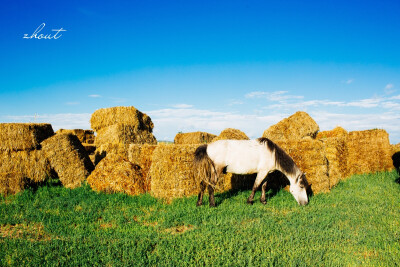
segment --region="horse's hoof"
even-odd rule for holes
[[[198,207],[202,205],[202,203],[198,202],[196,204],[197,208]]]
[[[267,201],[266,202],[265,200],[260,202],[264,205],[268,204],[267,203]]]
[[[216,207],[216,205],[215,204],[211,204],[208,206],[212,207]]]
[[[253,205],[253,201],[249,201],[248,199],[247,204],[252,205]]]

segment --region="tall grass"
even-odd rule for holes
[[[302,266],[317,265],[331,266],[366,265],[385,266],[400,263],[400,185],[395,182],[397,176],[395,172],[385,172],[375,174],[354,176],[338,185],[331,193],[317,195],[311,198],[309,205],[300,207],[289,192],[282,191],[268,200],[267,206],[257,202],[251,206],[245,204],[250,191],[222,193],[216,196],[217,208],[209,208],[207,201],[203,207],[195,207],[196,197],[177,200],[169,205],[147,195],[132,197],[120,194],[108,195],[94,192],[87,186],[73,190],[55,186],[46,185],[34,190],[27,190],[20,194],[0,199],[0,265],[27,266],[50,265],[107,265],[111,266],[140,265],[174,266],[181,265],[245,266],[292,265]],[[261,198],[259,192],[255,199]]]

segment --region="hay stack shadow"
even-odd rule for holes
[[[393,165],[395,168],[399,176],[395,181],[400,184],[400,151],[395,153],[392,156]]]

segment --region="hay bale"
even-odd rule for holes
[[[42,150],[34,150],[32,151],[0,151],[0,163],[1,161],[0,170],[1,173],[19,173],[23,174],[25,178],[27,178],[36,183],[44,181],[51,176],[51,167],[49,162],[45,156]]]
[[[0,194],[7,196],[7,195],[11,194],[15,194],[20,192],[24,190],[24,189],[28,183],[28,179],[26,178],[24,174],[20,173],[10,172],[5,172],[7,173],[0,172]]]
[[[30,150],[40,148],[40,143],[44,140],[50,137],[54,134],[51,124],[41,123],[0,123],[0,150],[9,150],[13,151]]]
[[[158,145],[140,144],[131,144],[128,148],[128,160],[132,163],[138,165],[141,169],[142,179],[144,182],[144,188],[145,192],[150,192],[151,190],[151,177],[149,174],[150,168],[152,163],[152,159],[153,153],[157,146]]]
[[[94,165],[96,165],[104,158],[109,154],[117,154],[122,156],[126,158],[128,158],[128,152],[129,146],[128,144],[118,143],[106,143],[102,145],[97,147],[94,156]]]
[[[209,143],[217,136],[212,134],[198,131],[199,132],[179,133],[177,134],[174,139],[174,143],[177,144],[196,144]]]
[[[158,198],[162,198],[170,202],[172,199],[194,195],[198,193],[200,180],[196,177],[193,164],[194,157],[194,153],[198,146],[190,144],[186,145],[164,144],[159,144],[153,153],[152,160],[152,164],[150,169],[151,183],[151,194]]]
[[[392,152],[390,153],[394,154],[398,152],[400,152],[400,143],[396,144],[391,144],[391,148]]]
[[[103,128],[111,126],[118,123],[136,127],[137,130],[142,130],[147,131],[151,133],[154,127],[154,125],[150,117],[146,114],[141,112],[131,105],[130,107],[115,107],[99,109],[94,112],[91,117],[90,124],[91,122],[91,128],[97,131]]]
[[[328,170],[327,160],[325,156],[325,147],[324,143],[318,140],[310,139],[304,139],[302,140],[293,140],[277,141],[276,143],[283,149],[292,157],[296,164],[302,171],[306,173],[306,176],[309,183],[312,184],[312,189],[314,193],[324,192],[328,192],[330,189],[329,173]]]
[[[94,132],[93,130],[74,129],[59,129],[60,130],[56,131],[56,134],[72,134],[76,135],[82,144],[84,143],[89,144],[94,144],[95,137]]]
[[[108,193],[117,193],[115,192],[124,193],[130,195],[136,195],[145,193],[143,177],[140,166],[137,165],[130,162],[123,156],[116,154],[109,154],[106,158],[101,161],[87,179],[87,181],[93,190]]]
[[[318,132],[317,136],[316,138],[318,139],[334,137],[340,137],[344,138],[347,137],[348,133],[345,129],[339,126],[333,129],[334,130],[324,131]]]
[[[231,128],[227,128],[222,131],[219,136],[215,137],[212,141],[213,142],[220,140],[249,140],[249,137],[243,132],[237,129]]]
[[[280,140],[299,140],[305,138],[310,138],[315,139],[319,130],[319,125],[305,112],[299,111],[294,114],[287,118],[286,118],[264,131],[263,136],[268,138],[276,142]]]
[[[330,137],[322,139],[325,146],[325,155],[327,162],[329,180],[330,188],[331,188],[341,181],[348,177],[349,173],[347,164],[348,152],[347,146],[347,142],[345,137]]]
[[[356,131],[350,132],[347,138],[348,156],[347,165],[348,163],[348,170],[350,175],[355,174],[370,173],[388,170],[392,170],[393,168],[391,156],[392,156],[392,149],[389,142],[389,134],[384,130],[375,129],[377,130]]]
[[[55,170],[62,184],[68,188],[78,188],[94,168],[93,164],[89,158],[86,151],[76,136],[72,134],[63,134],[61,135],[56,135],[42,142],[42,148],[53,169]]]
[[[151,144],[157,144],[157,140],[152,133],[146,130],[141,130],[134,126],[123,124],[118,123],[113,125],[103,128],[97,131],[97,135],[95,141],[96,146],[100,146],[104,144],[111,143],[131,144],[133,143],[142,144],[146,143]]]

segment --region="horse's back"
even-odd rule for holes
[[[207,148],[207,152],[208,156],[212,159],[215,164],[220,166],[227,167],[227,172],[239,174],[244,174],[257,173],[263,165],[267,163],[268,155],[268,151],[265,146],[261,144],[256,140],[220,140],[213,143],[209,144]]]

